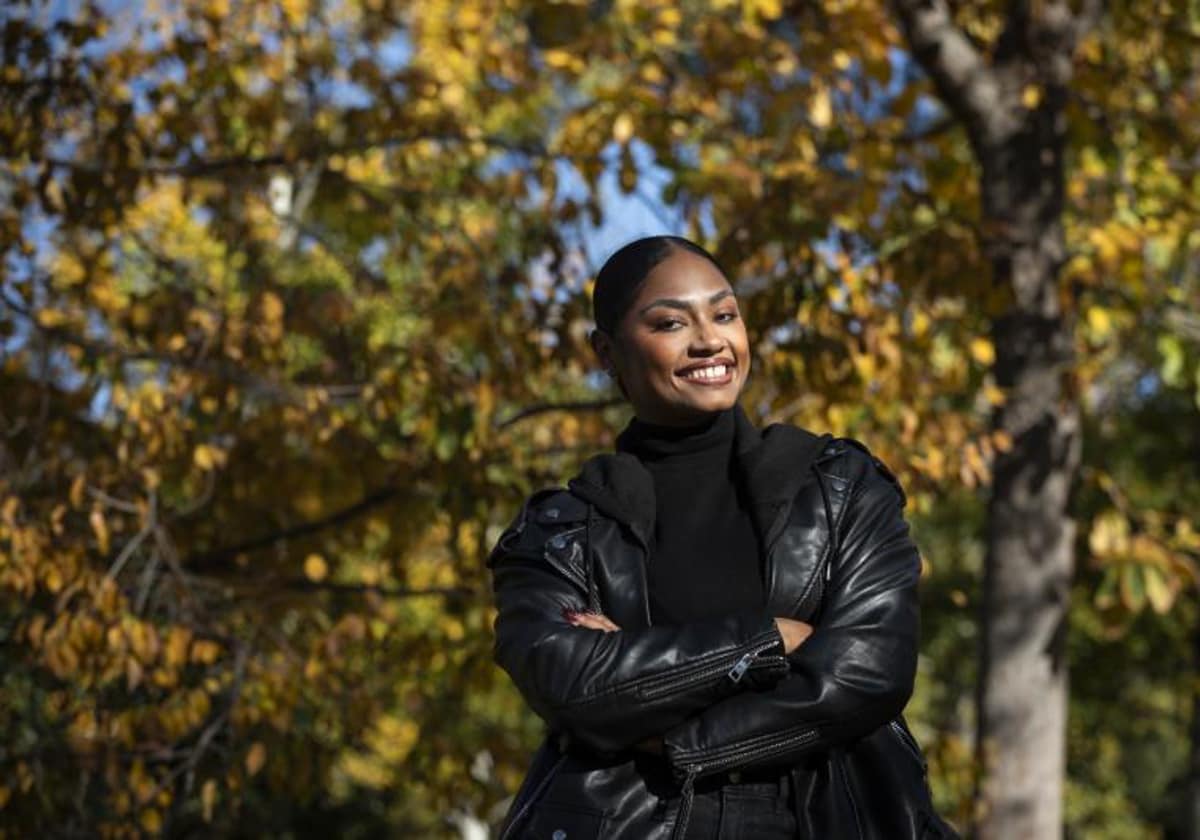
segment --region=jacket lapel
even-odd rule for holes
[[[751,515],[765,551],[785,521],[790,504],[802,486],[813,479],[811,465],[832,434],[817,435],[794,425],[777,423],[760,430],[752,423],[739,402],[734,406],[735,442],[739,477],[746,493]],[[606,515],[626,525],[647,551],[647,557],[652,556],[655,518],[655,496],[652,476],[635,456],[626,452],[595,454],[583,464],[579,474],[568,482],[569,489]]]
[[[735,408],[735,433],[737,440],[738,470],[764,550],[768,550],[774,536],[786,520],[787,512],[801,487],[815,478],[810,467],[832,434],[817,435],[797,426],[779,423],[771,424],[761,431],[752,424],[739,403]]]

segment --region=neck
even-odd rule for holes
[[[711,465],[727,465],[734,440],[734,407],[703,416],[698,422],[686,425],[669,425],[647,422],[635,416],[617,438],[617,450],[632,453],[647,463],[658,466],[687,466],[691,468],[700,468]]]

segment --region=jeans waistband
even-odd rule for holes
[[[735,769],[723,771],[698,778],[693,785],[697,793],[725,788],[736,788],[768,795],[777,795],[781,798],[787,798],[790,792],[790,783],[789,770],[785,768],[756,768],[741,770]]]

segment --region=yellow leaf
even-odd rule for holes
[[[1169,611],[1174,600],[1175,594],[1168,582],[1161,569],[1150,567],[1145,567],[1144,572],[1146,596],[1155,613],[1164,614]]]
[[[543,54],[545,62],[552,67],[563,68],[570,66],[572,62],[572,56],[570,52],[565,49],[547,49]]]
[[[261,304],[263,317],[268,323],[277,323],[282,319],[284,308],[283,302],[279,295],[270,291],[266,291],[263,295]]]
[[[1088,536],[1089,546],[1093,554],[1099,557],[1105,557],[1123,553],[1128,550],[1129,525],[1125,517],[1115,510],[1110,509],[1100,514],[1094,519]]]
[[[162,818],[160,813],[155,809],[147,809],[142,812],[140,819],[140,824],[145,831],[150,834],[155,834],[159,833],[162,827]]]
[[[194,463],[201,469],[207,471],[213,469],[215,465],[214,448],[206,444],[201,444],[194,449],[193,458]]]
[[[392,774],[381,760],[377,756],[353,752],[343,754],[339,760],[340,769],[356,783],[365,787],[381,789],[393,784]]]
[[[398,765],[404,762],[419,739],[420,727],[414,720],[384,714],[375,723],[374,729],[367,737],[368,744],[374,752],[390,764]]]
[[[928,331],[930,324],[930,318],[923,310],[914,310],[911,321],[911,328],[913,336],[917,338],[923,337]]]
[[[168,632],[164,647],[164,660],[167,666],[175,668],[186,664],[187,654],[191,639],[191,632],[187,628],[177,625],[171,627]]]
[[[207,779],[203,785],[201,790],[202,816],[205,822],[211,822],[216,801],[217,793],[216,783],[214,779]]]
[[[1108,336],[1112,329],[1112,320],[1109,311],[1100,306],[1091,306],[1087,308],[1086,316],[1088,325],[1094,336],[1098,339],[1102,339]]]
[[[657,28],[652,31],[651,36],[652,40],[656,45],[664,47],[670,47],[675,45],[677,41],[677,34],[673,29],[665,28]]]
[[[627,143],[633,135],[634,131],[634,124],[632,119],[628,113],[623,113],[618,116],[613,125],[613,136],[616,141],[622,144]]]
[[[311,580],[315,582],[320,582],[327,576],[328,570],[327,563],[321,555],[313,553],[308,555],[304,562],[304,574]]]
[[[190,657],[192,662],[204,664],[211,664],[216,661],[220,653],[220,646],[213,640],[195,640],[192,645]]]
[[[280,5],[290,25],[294,27],[302,23],[307,14],[307,3],[303,0],[282,0]]]
[[[991,365],[994,361],[995,357],[994,346],[990,340],[982,337],[977,337],[970,342],[970,352],[972,357],[978,362],[983,365]]]
[[[822,86],[818,88],[810,105],[810,119],[814,126],[823,129],[828,127],[832,120],[832,105],[828,89]]]
[[[100,509],[96,506],[92,511],[89,517],[89,521],[98,544],[101,553],[106,554],[109,552],[110,540],[107,524]]]
[[[85,475],[81,472],[73,481],[69,493],[69,499],[71,506],[77,509],[83,507],[85,483]]]
[[[1132,612],[1139,612],[1144,605],[1146,594],[1144,569],[1140,565],[1129,563],[1121,567],[1119,588],[1123,605]]]
[[[36,316],[37,323],[41,326],[47,328],[52,328],[60,326],[67,321],[67,316],[59,310],[46,308],[37,311]]]
[[[245,766],[248,774],[252,776],[257,774],[261,769],[265,763],[267,752],[265,746],[260,742],[256,742],[252,744],[245,757]]]

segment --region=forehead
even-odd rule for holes
[[[710,260],[691,252],[676,250],[652,269],[639,287],[634,301],[635,305],[664,297],[685,300],[704,300],[718,292],[732,288],[721,272]]]

